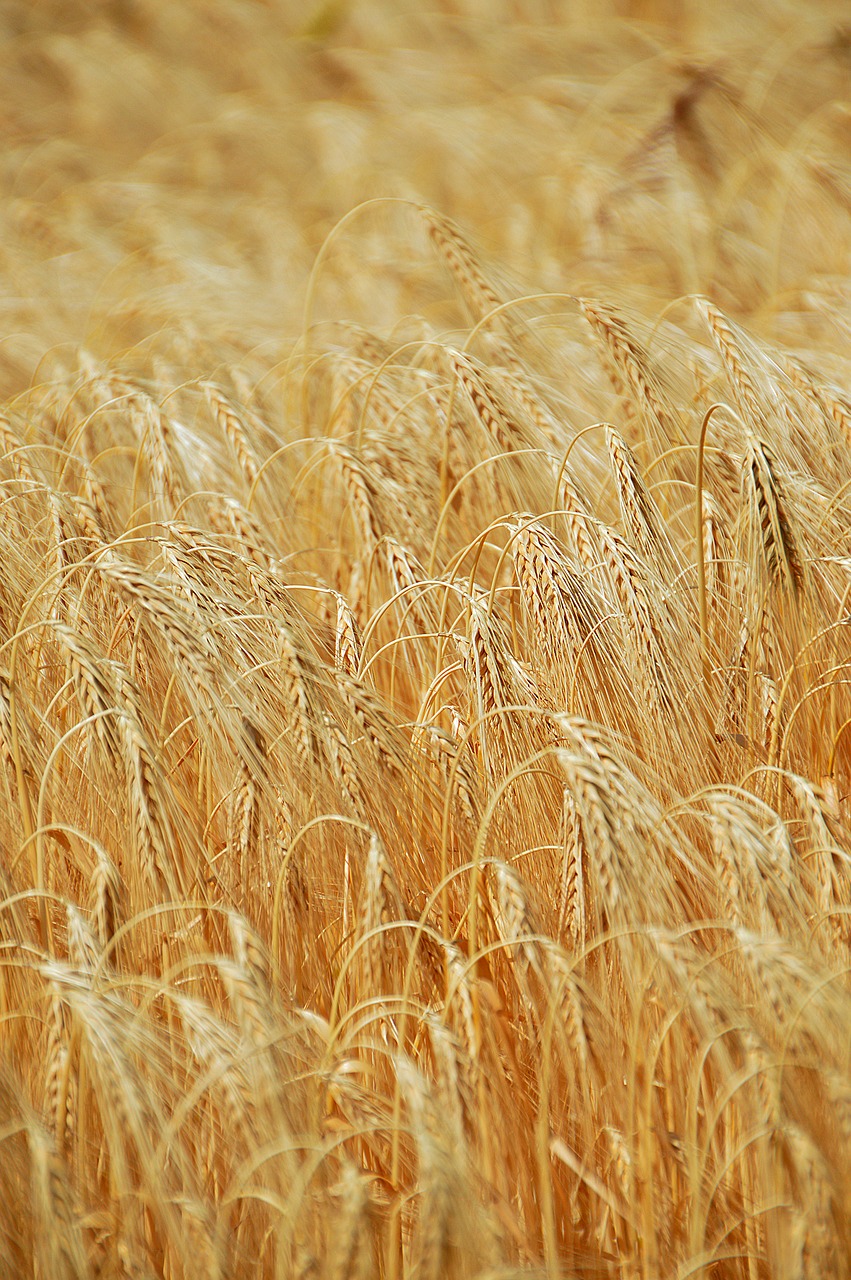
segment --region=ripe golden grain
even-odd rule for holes
[[[851,1020],[851,668],[846,637],[851,596],[851,365],[848,360],[847,42],[841,0],[817,0],[791,35],[785,7],[613,2],[584,11],[543,4],[323,5],[214,0],[206,6],[34,6],[10,0],[3,36],[3,334],[0,383],[0,1273],[31,1278],[458,1280],[851,1277],[851,1093],[847,1033]]]

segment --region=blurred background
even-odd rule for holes
[[[612,3],[489,0],[423,5],[401,0],[333,0],[319,4],[273,0],[120,0],[91,4],[5,0],[0,9],[0,378],[4,395],[28,386],[46,355],[60,361],[81,346],[110,360],[168,331],[169,343],[286,350],[301,329],[308,276],[321,244],[340,220],[364,201],[426,202],[449,216],[521,291],[615,292],[650,314],[684,294],[705,293],[771,338],[823,344],[825,327],[847,339],[851,129],[851,16],[846,3],[675,3],[671,0]],[[337,233],[319,280],[311,313],[387,328],[409,312],[452,324],[420,223],[405,203],[372,203]]]

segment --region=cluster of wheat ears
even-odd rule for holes
[[[559,23],[558,5],[329,6],[305,20],[286,4],[159,5],[6,6],[3,51],[3,342],[0,348],[0,1273],[40,1280],[573,1277],[814,1280],[851,1273],[851,406],[847,32],[819,5],[803,30],[772,4],[740,47],[698,57],[664,3],[627,6],[594,28]]]

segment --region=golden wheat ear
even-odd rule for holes
[[[634,335],[624,316],[614,307],[597,299],[578,298],[580,309],[602,347],[606,368],[616,392],[622,397],[630,413],[636,408],[649,425],[651,435],[663,449],[682,439],[682,430],[675,414],[668,406],[665,394],[651,366],[647,352]]]
[[[788,509],[785,490],[777,463],[769,446],[755,434],[749,431],[746,438],[746,448],[743,464],[743,476],[750,513],[752,529],[770,583],[777,582],[794,596],[803,590],[806,576],[805,563]]]

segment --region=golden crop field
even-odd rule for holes
[[[825,1280],[851,1276],[851,24],[846,0],[431,0],[1,0],[0,12],[0,1276],[13,1280]]]

